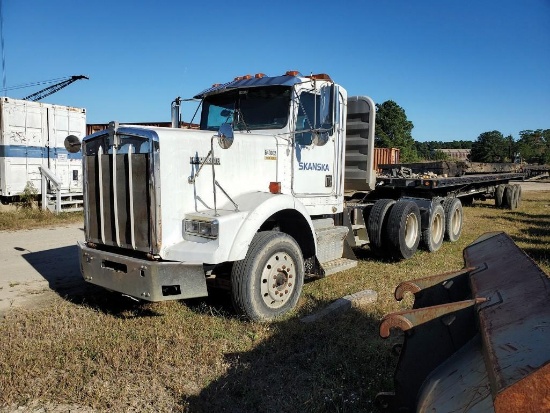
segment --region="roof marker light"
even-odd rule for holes
[[[288,71],[284,74],[287,76],[293,76],[295,77],[299,75],[301,73],[298,71]]]
[[[328,74],[321,73],[319,74],[313,74],[310,76],[306,76],[309,78],[317,80],[325,80],[332,81],[332,80]]]

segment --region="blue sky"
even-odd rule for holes
[[[88,123],[170,121],[170,102],[177,96],[188,98],[214,83],[223,83],[241,75],[259,73],[278,75],[288,70],[298,70],[304,73],[327,73],[351,95],[369,95],[378,103],[392,99],[400,105],[414,125],[413,136],[416,140],[475,140],[482,132],[498,130],[517,139],[521,130],[550,128],[550,0],[455,0],[367,0],[298,2],[222,1],[215,0],[199,2],[169,1],[2,0],[6,87],[74,75],[86,74],[91,80],[81,80],[47,98],[44,102],[87,108]],[[7,91],[4,95],[19,99],[45,86]],[[184,120],[190,121],[195,105],[186,105],[183,110]]]

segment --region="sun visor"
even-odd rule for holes
[[[205,90],[194,96],[195,99],[202,99],[206,96],[223,92],[230,89],[245,88],[268,86],[292,86],[303,81],[304,80],[296,76],[282,75],[284,76],[268,77],[255,77],[239,79],[223,84],[217,85]]]

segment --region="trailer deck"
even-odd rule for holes
[[[524,178],[525,174],[521,173],[500,173],[496,174],[468,175],[457,177],[413,177],[409,178],[397,177],[377,177],[377,186],[383,186],[397,189],[402,188],[428,189],[460,187],[465,185],[478,184],[506,183],[511,180],[519,180]]]

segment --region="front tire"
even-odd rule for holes
[[[235,262],[232,269],[231,280],[231,290],[233,304],[237,312],[254,321],[266,321],[271,320],[288,312],[296,306],[302,289],[304,278],[304,263],[301,250],[294,238],[287,234],[274,231],[264,231],[256,234],[253,239],[247,252],[245,259]]]

